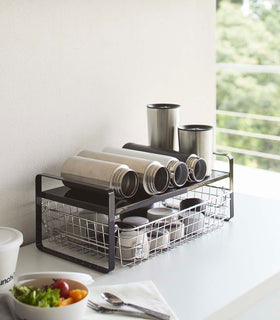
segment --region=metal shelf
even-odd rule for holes
[[[233,160],[232,156],[227,154],[215,153],[215,154],[227,157],[229,161],[229,172],[213,170],[211,175],[201,182],[192,183],[188,182],[185,186],[177,189],[173,188],[162,194],[150,196],[140,189],[134,197],[128,200],[116,198],[113,190],[100,187],[93,187],[89,185],[74,183],[61,177],[48,174],[38,174],[36,178],[36,244],[37,248],[43,251],[76,263],[81,264],[101,272],[106,273],[115,268],[115,251],[116,247],[115,228],[115,221],[122,215],[139,209],[141,210],[151,206],[157,202],[163,202],[166,200],[192,192],[201,187],[206,188],[210,185],[218,181],[229,178],[229,198],[230,214],[228,218],[224,217],[224,221],[230,220],[234,215],[233,196],[234,198],[233,187]],[[63,250],[59,252],[57,248],[49,247],[44,244],[44,238],[42,226],[43,221],[42,217],[44,213],[43,201],[48,200],[59,204],[66,205],[80,209],[84,209],[100,213],[104,213],[108,215],[108,223],[106,227],[108,230],[104,244],[107,254],[107,259],[105,265],[99,264],[100,260],[94,261],[85,261],[83,257],[77,256]],[[44,179],[59,187],[43,188]],[[72,186],[76,184],[76,188],[71,189],[63,185],[63,182],[71,182]],[[219,222],[220,216],[215,214],[212,216]],[[92,247],[92,241],[91,239],[88,246]],[[215,194],[213,201],[218,198]],[[218,190],[220,188],[212,186]]]
[[[93,190],[72,190],[65,186],[55,188],[44,191],[40,190],[37,194],[37,196],[46,199],[64,203],[69,205],[76,206],[86,209],[108,214],[108,192],[114,192],[108,189],[100,189],[90,188]],[[229,173],[221,171],[213,170],[211,176],[208,177],[201,182],[195,183],[188,183],[183,187],[177,189],[173,188],[162,194],[152,196],[139,192],[132,198],[128,200],[122,199],[115,199],[115,213],[116,215],[125,213],[151,205],[156,202],[164,200],[187,192],[203,186],[229,177]],[[36,184],[41,184],[42,177],[64,181],[62,178],[45,174],[37,175],[38,180]],[[41,189],[39,185],[36,186]]]

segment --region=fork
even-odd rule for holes
[[[147,315],[141,312],[131,311],[118,309],[116,308],[108,308],[95,303],[93,301],[89,300],[88,301],[87,306],[91,309],[97,312],[104,313],[120,313],[127,316],[136,317],[144,319],[157,319],[157,318],[150,316]]]

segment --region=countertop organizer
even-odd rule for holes
[[[63,185],[63,178],[47,174],[40,174],[36,176],[36,245],[38,249],[51,254],[99,271],[105,273],[114,269],[117,262],[122,266],[130,266],[174,248],[187,241],[193,240],[220,227],[234,216],[233,189],[233,158],[230,154],[214,153],[228,158],[229,166],[228,172],[213,170],[211,175],[201,182],[197,183],[188,183],[183,187],[176,189],[170,189],[163,194],[152,196],[140,193],[131,199],[117,199],[112,190],[83,185],[79,190],[70,189]],[[128,228],[120,221],[125,217],[133,215],[145,216],[149,208],[172,208],[171,214],[137,227]],[[185,208],[181,208],[182,200],[196,198],[202,199],[201,203]]]

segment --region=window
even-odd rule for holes
[[[262,174],[259,179],[267,179],[271,176],[272,180],[280,179],[280,35],[280,0],[219,0],[217,4],[216,54],[217,66],[217,118],[216,147],[217,151],[230,152],[233,156],[237,165],[255,168],[254,175]],[[262,170],[271,171],[269,173]]]

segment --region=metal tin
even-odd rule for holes
[[[152,104],[147,105],[148,131],[148,138],[149,144],[153,147],[164,148],[162,149],[178,150],[178,135],[177,128],[179,124],[180,112],[180,105],[176,104],[162,103]]]
[[[213,127],[208,125],[200,125],[195,124],[191,125],[183,125],[178,127],[179,144],[179,148],[180,152],[187,154],[195,154],[202,158],[206,161],[207,167],[206,176],[210,176],[211,174],[213,164]]]

